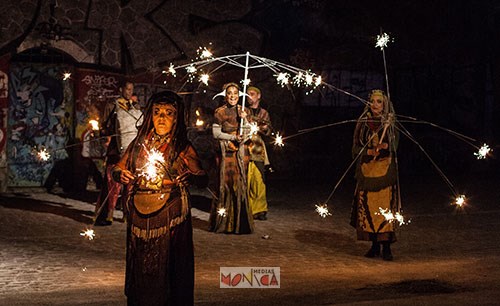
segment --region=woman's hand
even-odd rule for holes
[[[175,178],[174,182],[178,185],[182,185],[186,187],[192,184],[192,174],[188,171],[186,171]]]
[[[122,170],[120,173],[120,182],[123,184],[128,184],[133,180],[135,179],[135,176],[128,170]]]
[[[246,111],[245,110],[241,110],[239,115],[240,115],[241,118],[245,119],[247,115]]]
[[[376,157],[381,153],[377,150],[379,149],[368,149],[367,152],[368,155]]]
[[[381,143],[377,145],[376,150],[379,151],[383,149],[386,150],[388,149],[388,143]]]

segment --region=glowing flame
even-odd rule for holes
[[[169,73],[174,77],[176,77],[176,71],[173,64],[171,62],[167,71],[163,70],[162,72],[163,74],[167,74]]]
[[[288,73],[284,73],[280,72],[277,76],[277,83],[284,87],[284,86],[289,84],[289,80],[290,76]]]
[[[387,48],[387,45],[391,40],[388,34],[386,33],[384,33],[380,35],[377,35],[377,41],[375,47],[379,47],[382,51],[386,46]]]
[[[241,83],[246,86],[248,86],[250,83],[251,81],[248,77],[247,79],[241,80]]]
[[[86,229],[80,233],[80,236],[82,236],[87,239],[89,240],[93,240],[95,238],[95,234],[93,229]]]
[[[284,145],[283,140],[283,136],[279,134],[279,131],[276,135],[274,144],[278,146],[283,147]]]
[[[328,209],[327,204],[322,204],[320,205],[315,205],[316,207],[316,211],[322,218],[326,218],[327,216],[331,215],[331,214]]]
[[[307,73],[304,78],[305,78],[305,83],[309,86],[313,84],[313,75],[308,73]]]
[[[322,81],[322,77],[321,76],[317,76],[315,80],[314,86],[315,84],[316,88],[317,86],[321,85]]]
[[[149,151],[146,151],[147,157],[147,161],[143,168],[143,172],[140,174],[143,176],[148,180],[151,181],[155,181],[157,178],[159,174],[160,169],[158,168],[158,164],[163,164],[165,161],[163,154],[154,148]]]
[[[476,154],[475,152],[474,155],[477,156],[477,159],[485,159],[488,154],[492,151],[488,145],[487,144],[483,144],[483,145]]]
[[[92,126],[92,130],[97,130],[95,131],[99,130],[99,122],[96,120],[89,120],[89,124]]]
[[[205,47],[199,47],[197,51],[198,55],[199,58],[203,60],[204,59],[211,59],[213,56],[212,52]]]
[[[203,126],[204,125],[204,121],[199,119],[197,119],[195,125],[198,126]]]
[[[466,196],[464,195],[460,195],[456,197],[455,202],[454,204],[459,207],[463,207],[466,203]]]
[[[253,122],[251,123],[250,124],[250,135],[253,135],[258,133],[259,132],[259,128],[257,124],[258,123]]]
[[[202,74],[199,79],[199,81],[203,83],[208,86],[209,75],[207,74]]]
[[[411,222],[411,220],[408,220],[408,222],[405,222],[404,218],[399,212],[393,213],[388,209],[384,209],[380,207],[379,208],[380,213],[374,213],[376,214],[384,216],[385,219],[389,222],[393,222],[397,221],[401,227],[401,225],[403,225],[407,224]]]
[[[41,150],[37,152],[37,156],[39,160],[43,161],[47,161],[50,157],[51,156],[49,152],[44,148],[41,149]]]
[[[224,217],[228,214],[226,214],[226,209],[224,208],[219,208],[217,211],[218,215],[222,217]]]
[[[64,72],[63,75],[63,79],[64,81],[70,79],[71,77],[71,73],[69,72]]]
[[[188,66],[186,67],[186,71],[190,74],[192,74],[196,73],[197,70],[195,66],[193,65]]]

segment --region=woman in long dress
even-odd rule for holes
[[[201,187],[206,184],[207,180],[196,153],[187,139],[182,99],[173,92],[165,91],[153,95],[144,114],[144,120],[137,136],[113,170],[113,178],[127,186],[127,245],[125,291],[129,305],[193,305],[194,275],[194,261],[191,218],[188,185],[194,183]]]
[[[350,224],[356,228],[358,240],[372,241],[372,245],[365,257],[379,257],[383,245],[382,256],[384,260],[393,260],[390,245],[396,241],[395,226],[394,222],[387,220],[381,212],[389,212],[396,213],[399,208],[399,196],[397,178],[396,152],[398,139],[398,134],[394,127],[394,113],[391,103],[383,91],[374,89],[369,96],[369,104],[358,120],[353,138],[353,157],[358,159],[356,171],[356,178],[357,182]]]

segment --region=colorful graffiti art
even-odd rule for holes
[[[9,109],[8,122],[9,129],[7,149],[7,154],[9,181],[9,186],[41,186],[51,171],[55,162],[68,158],[66,147],[67,143],[72,137],[73,89],[72,80],[63,80],[62,76],[64,72],[68,71],[67,67],[13,63],[10,70],[9,87]],[[37,156],[36,152],[44,148],[51,154],[49,160],[41,161]]]

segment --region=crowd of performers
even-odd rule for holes
[[[117,202],[122,207],[127,226],[127,243],[125,291],[129,305],[193,305],[194,261],[189,187],[193,185],[202,188],[208,186],[208,176],[187,136],[183,99],[174,92],[164,91],[152,95],[141,111],[132,97],[134,84],[127,82],[120,87],[121,97],[106,107],[104,118],[101,123],[101,135],[109,135],[102,186],[96,205],[95,225],[111,225]],[[266,220],[268,209],[266,197],[265,170],[269,162],[265,141],[272,129],[269,113],[261,105],[261,90],[251,85],[243,94],[237,83],[226,83],[223,88],[224,104],[215,110],[212,132],[219,149],[216,161],[219,172],[216,178],[218,187],[213,196],[208,230],[216,233],[235,234],[251,234],[254,230],[254,220]],[[364,256],[393,260],[390,245],[396,241],[394,223],[386,220],[379,210],[398,211],[399,199],[395,154],[399,136],[391,122],[392,104],[382,90],[373,90],[369,97],[369,102],[356,123],[352,151],[357,163],[355,174],[357,183],[353,203],[351,223],[356,229],[358,240],[372,241],[372,246]],[[148,175],[152,154],[159,154],[154,163],[155,176]],[[238,102],[244,93],[248,99],[248,105],[244,108]]]

